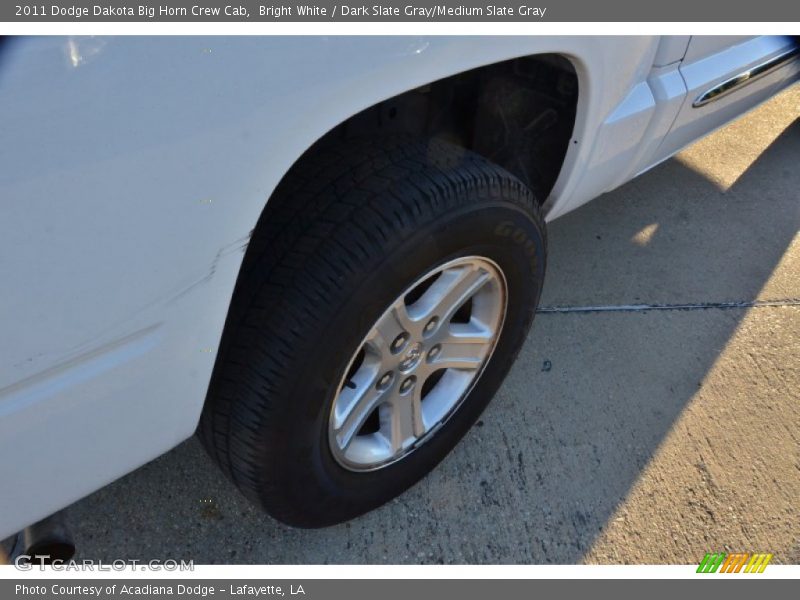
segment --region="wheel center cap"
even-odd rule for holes
[[[408,371],[414,368],[418,364],[423,353],[423,347],[421,343],[413,343],[406,352],[404,358],[399,367],[402,371]]]

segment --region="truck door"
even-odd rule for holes
[[[800,48],[796,40],[789,36],[695,36],[691,38],[680,68],[680,73],[686,85],[687,95],[673,125],[658,150],[658,156],[667,157],[696,139],[715,129],[764,101],[800,74]]]

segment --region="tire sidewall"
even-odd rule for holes
[[[479,198],[477,202],[465,202],[461,208],[441,215],[418,229],[399,233],[381,256],[374,256],[360,271],[341,283],[339,297],[331,298],[329,317],[313,346],[306,349],[307,359],[293,381],[290,406],[281,436],[285,452],[270,478],[307,513],[313,513],[326,523],[335,523],[358,515],[385,502],[411,486],[440,462],[471,427],[501,384],[526,336],[539,298],[545,270],[545,241],[541,225],[516,203],[496,198]],[[391,303],[424,274],[449,261],[466,255],[489,258],[501,269],[507,283],[507,307],[502,330],[491,358],[459,407],[433,436],[399,461],[373,471],[355,472],[344,468],[333,458],[328,439],[329,416],[339,383],[353,355],[370,329]]]

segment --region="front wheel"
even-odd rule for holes
[[[474,154],[439,141],[417,142],[394,140],[317,151],[289,173],[272,198],[263,222],[264,243],[251,249],[240,277],[201,423],[201,436],[208,450],[244,494],[286,523],[304,527],[325,526],[355,517],[395,497],[428,473],[457,443],[481,413],[504,378],[524,340],[537,305],[545,270],[546,239],[539,207],[529,190],[512,175]]]

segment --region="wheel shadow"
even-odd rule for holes
[[[517,362],[490,409],[457,449],[422,483],[386,506],[350,523],[314,532],[284,527],[254,509],[225,481],[194,439],[69,508],[69,515],[76,530],[80,559],[189,559],[199,563],[575,563],[583,560],[695,394],[747,311],[740,310],[677,313],[668,311],[600,314],[540,314]],[[543,306],[752,300],[758,298],[798,231],[800,119],[788,127],[726,191],[677,158],[553,223],[550,228],[550,260]]]

